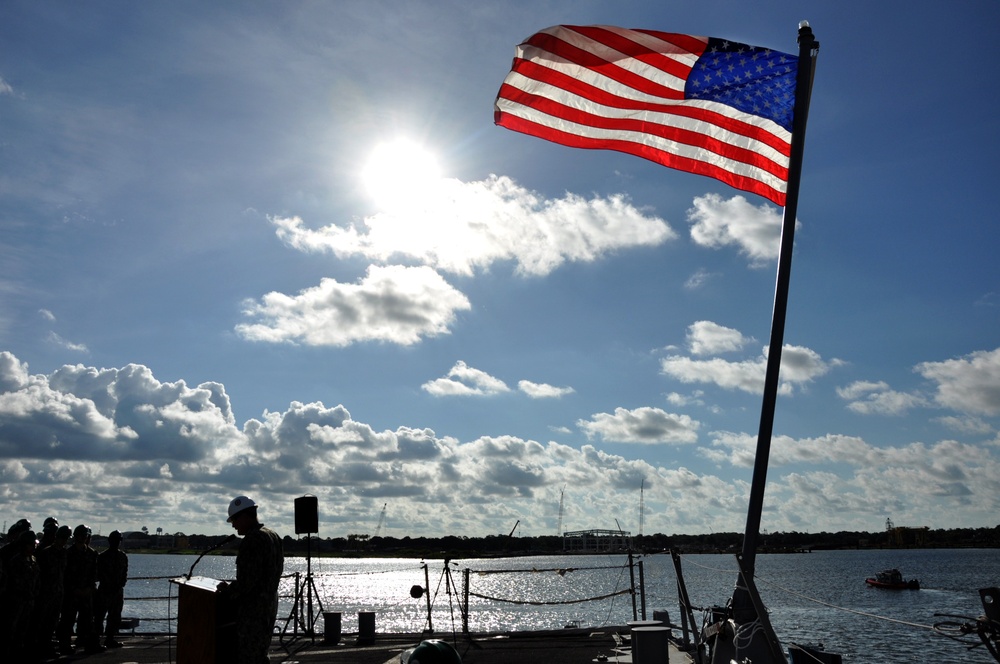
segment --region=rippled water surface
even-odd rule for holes
[[[880,550],[815,552],[807,554],[758,555],[755,579],[781,643],[825,644],[828,650],[843,653],[845,662],[995,662],[983,648],[965,649],[975,641],[956,642],[932,631],[931,627],[942,619],[936,613],[975,617],[982,613],[979,588],[1000,586],[1000,549],[961,549],[953,550]],[[375,611],[378,632],[421,632],[430,624],[438,634],[461,630],[461,604],[467,575],[469,592],[469,626],[472,631],[558,629],[575,620],[582,626],[625,623],[633,618],[632,596],[618,593],[631,587],[626,555],[548,556],[452,561],[445,572],[444,560],[312,558],[313,608],[317,631],[323,631],[322,612],[341,612],[344,633],[358,632],[357,613]],[[125,614],[146,619],[139,631],[164,631],[176,613],[176,587],[166,579],[186,575],[196,556],[131,554]],[[726,604],[736,579],[736,563],[733,555],[684,555],[681,566],[691,602],[699,608]],[[679,623],[676,577],[670,555],[636,556],[642,564],[647,618],[656,610],[668,610],[673,623]],[[898,567],[906,578],[920,578],[920,591],[887,591],[867,587],[863,578],[887,567]],[[210,555],[199,562],[194,574],[227,580],[235,575],[234,557]],[[283,581],[279,628],[291,613],[296,581],[291,575]],[[306,558],[287,558],[285,574],[306,573]],[[416,600],[410,594],[412,586],[428,587],[430,593]],[[632,569],[638,587],[641,570]]]

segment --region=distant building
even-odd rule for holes
[[[127,531],[123,533],[123,539],[121,545],[121,549],[131,549],[150,548],[151,540],[147,532],[139,531]]]
[[[592,529],[583,531],[565,532],[563,536],[563,551],[584,553],[625,551],[631,549],[633,545],[633,539],[631,533],[626,531]]]

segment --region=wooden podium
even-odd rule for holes
[[[177,642],[177,655],[176,664],[236,664],[237,658],[236,624],[232,611],[226,611],[225,602],[218,590],[219,580],[206,577],[179,577],[170,581],[178,586]]]

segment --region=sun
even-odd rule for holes
[[[372,152],[360,173],[361,179],[368,192],[380,207],[391,208],[410,206],[423,200],[435,190],[442,177],[440,165],[436,156],[432,150],[412,140],[400,138],[377,145]]]

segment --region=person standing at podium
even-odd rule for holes
[[[236,559],[237,574],[235,582],[221,588],[224,596],[234,608],[236,616],[238,659],[239,664],[255,664],[268,662],[268,649],[270,645],[278,607],[278,586],[284,565],[283,549],[280,537],[276,533],[259,522],[256,503],[247,496],[238,496],[230,502],[227,519],[243,538]]]

